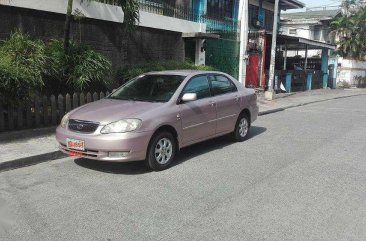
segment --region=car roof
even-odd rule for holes
[[[224,74],[224,73],[216,71],[211,71],[199,70],[195,70],[188,69],[184,70],[173,70],[157,71],[149,72],[145,74],[168,75],[180,75],[185,76],[199,74],[206,74],[211,73]]]

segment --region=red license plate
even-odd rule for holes
[[[68,151],[69,156],[83,157],[82,156],[84,155],[82,153],[74,151]]]
[[[72,139],[67,138],[66,141],[66,145],[68,149],[78,150],[79,151],[83,151],[85,150],[85,146],[84,141],[80,140]]]

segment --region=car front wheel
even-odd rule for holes
[[[176,146],[174,138],[172,134],[168,132],[161,132],[155,135],[154,135],[150,143],[147,157],[146,162],[147,167],[152,170],[157,171],[163,170],[169,167],[174,159],[176,151]]]

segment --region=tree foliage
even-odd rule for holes
[[[71,41],[69,46],[70,50],[68,53],[64,53],[63,41],[57,40],[53,40],[46,44],[39,40],[31,38],[30,36],[19,31],[15,31],[6,41],[0,43],[0,102],[10,102],[17,103],[28,100],[33,94],[48,89],[55,91],[60,91],[60,89],[70,89],[74,91],[84,91],[88,89],[90,85],[95,85],[103,87],[107,87],[109,83],[111,74],[111,62],[103,55],[95,51],[86,45],[76,43]],[[55,94],[59,93],[51,92]]]
[[[343,3],[344,11],[342,15],[334,19],[331,24],[331,28],[336,34],[338,48],[337,51],[341,56],[358,60],[365,60],[366,54],[366,5],[359,1],[352,0],[350,1],[346,1]]]
[[[91,82],[99,82],[104,85],[108,85],[111,67],[111,62],[103,55],[93,50],[89,46],[82,44],[78,44],[74,42],[70,42],[68,53],[65,53],[63,47],[63,42],[58,40],[53,40],[46,46],[45,53],[47,57],[47,67],[45,73],[45,77],[47,80],[51,80],[56,83],[66,84],[68,86],[77,91],[82,91],[86,89]]]
[[[209,66],[200,65],[196,65],[193,63],[189,61],[165,61],[163,62],[158,62],[148,63],[140,65],[126,66],[122,68],[121,68],[117,71],[116,76],[120,83],[122,83],[128,80],[145,73],[153,71],[176,70],[185,70],[190,69],[190,70],[194,69],[199,70],[215,70],[213,67]]]
[[[9,39],[3,42],[0,46],[0,96],[4,97],[3,102],[19,102],[26,99],[31,96],[35,89],[40,88],[44,83],[42,77],[46,61],[46,57],[44,54],[45,45],[39,40],[32,40],[29,35],[23,34],[17,31],[12,34]]]

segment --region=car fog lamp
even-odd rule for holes
[[[127,157],[129,153],[130,152],[109,152],[108,155],[110,158],[120,158]]]

